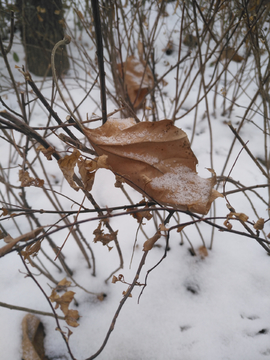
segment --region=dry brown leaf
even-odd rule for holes
[[[65,278],[61,280],[54,289],[57,292],[65,291],[66,292],[68,287],[71,285],[71,281],[69,281]]]
[[[44,340],[45,334],[43,325],[40,321],[35,315],[31,314],[27,314],[22,321],[22,360],[45,360]]]
[[[153,88],[154,84],[154,80],[153,75],[148,65],[143,60],[139,60],[133,56],[129,56],[126,61],[126,62],[118,64],[117,65],[120,76],[124,78],[124,85],[127,90],[128,95],[131,102],[134,106],[135,109],[140,107],[145,96],[148,94],[149,90]]]
[[[110,251],[112,249],[108,245],[111,241],[115,240],[117,235],[118,231],[108,234],[104,234],[104,230],[102,229],[101,228],[102,222],[100,221],[98,226],[97,229],[94,230],[93,233],[95,236],[94,240],[93,240],[95,243],[100,242],[104,245],[102,246],[108,246],[108,247]]]
[[[58,164],[64,176],[72,188],[77,191],[79,190],[79,188],[76,184],[73,179],[74,172],[74,168],[81,154],[80,153],[77,149],[74,149],[72,154],[71,155],[67,155],[62,158],[58,160]]]
[[[259,218],[255,224],[253,226],[255,230],[263,230],[264,226],[264,220],[263,218]]]
[[[106,155],[102,155],[96,158],[97,164],[97,169],[100,168],[110,169],[109,168],[109,164],[108,166],[107,160],[108,156]]]
[[[235,49],[231,47],[227,47],[227,48],[223,50],[221,54],[221,58],[219,59],[223,60],[227,58],[229,60],[231,59],[232,61],[237,62],[241,62],[245,59],[244,58],[236,53],[235,54]]]
[[[38,228],[20,236],[14,239],[8,235],[8,237],[6,237],[6,242],[8,242],[7,245],[3,246],[0,250],[0,257],[4,256],[7,253],[19,242],[22,241],[27,241],[32,239],[39,235],[40,233],[44,228],[45,227],[40,227]]]
[[[61,311],[64,313],[66,322],[69,326],[76,327],[80,325],[76,322],[80,318],[78,311],[76,310],[69,309],[69,306],[73,299],[75,294],[75,292],[71,291],[66,291],[66,290],[71,284],[72,283],[65,278],[59,282],[57,286],[53,289],[50,298],[51,302],[56,302],[55,309],[56,309],[60,306]],[[56,292],[61,291],[63,291],[64,289],[65,293],[61,296]]]
[[[68,308],[70,304],[74,297],[75,293],[76,292],[70,291],[65,292],[62,296],[60,296],[58,295],[55,289],[53,289],[50,298],[51,302],[56,302],[55,310],[56,309],[60,306],[60,308],[65,315],[67,315],[69,309]]]
[[[143,219],[144,218],[149,221],[153,216],[150,211],[142,211],[132,212],[138,208],[134,208],[132,209],[127,209],[127,212],[130,212],[132,216],[136,219],[138,223],[141,223]],[[144,209],[148,209],[147,205]]]
[[[202,259],[203,259],[208,256],[208,252],[206,247],[203,245],[198,248],[198,253]]]
[[[79,326],[79,323],[77,321],[79,318],[80,317],[78,311],[76,310],[70,310],[72,309],[68,310],[66,316],[65,314],[65,319],[66,323],[70,326],[75,327]]]
[[[52,155],[55,151],[55,149],[50,146],[50,147],[46,149],[44,146],[40,145],[37,147],[37,151],[41,151],[47,159],[48,160],[52,160]]]
[[[85,133],[98,155],[107,155],[107,163],[110,169],[117,175],[122,177],[132,187],[156,202],[182,210],[187,210],[203,214],[207,214],[214,199],[222,195],[212,188],[216,182],[215,175],[207,179],[200,178],[196,172],[197,159],[191,149],[189,141],[185,132],[175,126],[171,120],[165,120],[154,122],[141,122],[137,124],[134,119],[108,119],[104,125],[94,130],[85,128]]]
[[[19,179],[21,182],[21,187],[31,187],[29,186],[42,187],[44,184],[44,180],[37,178],[33,178],[29,176],[29,172],[21,169],[20,171],[19,169]]]
[[[156,242],[161,236],[161,234],[159,230],[154,236],[145,241],[144,245],[143,246],[143,250],[146,251],[147,251],[151,250]]]
[[[246,214],[242,213],[230,213],[233,215],[239,220],[243,222],[246,222],[249,218]]]
[[[165,232],[169,230],[169,228],[166,228],[166,227],[163,223],[159,225],[159,229],[160,231],[164,231]]]
[[[9,212],[6,208],[1,208],[2,212],[3,211],[1,215],[0,216],[6,216],[10,213]]]
[[[34,256],[32,257],[37,256],[39,249],[40,251],[41,245],[41,239],[33,244],[28,245],[25,249],[26,250],[21,251],[21,254],[24,258],[24,260],[28,260],[31,263],[30,255]]]
[[[84,185],[85,190],[90,191],[92,190],[92,188],[94,181],[96,171],[97,167],[97,163],[95,161],[84,159],[78,159],[77,164],[78,164],[79,172],[81,176],[82,181]]]
[[[224,222],[224,226],[227,227],[228,230],[231,230],[233,226],[232,225],[227,218]]]
[[[186,226],[184,225],[180,226],[178,226],[177,231],[178,232],[180,233]]]
[[[137,45],[137,46],[139,58],[142,59],[143,59],[144,53],[143,49],[143,45],[141,41],[139,39]]]
[[[195,37],[195,36],[191,34],[187,34],[184,39],[182,43],[191,49],[195,48],[198,44],[197,37]]]

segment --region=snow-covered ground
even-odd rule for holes
[[[198,255],[191,256],[189,242],[185,236],[182,244],[180,233],[171,231],[168,255],[148,276],[147,285],[138,303],[141,287],[136,287],[122,308],[113,331],[107,345],[98,358],[105,360],[161,360],[165,359],[202,360],[261,360],[270,358],[270,279],[269,275],[270,259],[266,252],[254,239],[215,229],[213,247],[206,257],[200,255],[199,249],[203,244],[198,229],[193,225],[183,229]],[[93,232],[97,227],[99,221],[89,221],[79,226],[94,251],[96,262],[96,276],[93,277],[73,239],[68,240],[63,251],[78,283],[92,292],[107,294],[102,302],[78,287],[72,287],[78,307],[72,304],[72,308],[77,309],[81,317],[77,328],[72,328],[69,344],[76,359],[85,359],[97,351],[103,342],[117,308],[128,285],[104,280],[120,265],[115,245],[111,251],[100,243],[93,244]],[[236,128],[257,89],[251,58],[250,72],[246,74],[246,81],[250,83],[234,108],[230,119],[222,115],[222,82],[218,89],[217,101],[218,105],[214,116],[212,106],[215,93],[211,90],[208,95],[210,108],[213,148],[211,165],[209,127],[205,112],[205,102],[201,102],[192,148],[199,161],[197,169],[200,176],[206,178],[210,176],[206,168],[213,167],[218,177],[221,173],[234,137],[226,122],[230,120]],[[32,279],[26,276],[25,269],[18,255],[14,252],[0,259],[0,302],[50,312],[50,308],[43,295]],[[132,262],[129,267],[138,224],[129,214],[109,219],[113,230],[118,230],[118,240],[123,253],[124,265],[115,275],[123,274],[127,284],[132,282],[143,253],[142,247],[146,237],[139,231]],[[26,312],[6,309],[0,306],[0,360],[21,360],[21,323]],[[177,61],[177,49],[168,57],[163,51],[170,33],[177,48],[179,33],[180,9],[174,14],[174,5],[169,4],[166,10],[170,15],[156,40],[156,53],[159,60],[156,71],[160,76]],[[100,169],[97,173],[92,193],[100,207],[113,207],[129,204],[120,189],[114,187],[115,177],[109,170]],[[64,210],[76,210],[83,199],[83,194],[70,189],[57,164],[54,160],[46,163],[47,175],[56,182],[54,189],[70,198],[59,197]],[[266,183],[266,179],[246,152],[242,151],[230,175],[235,180],[246,186]],[[51,359],[70,359],[65,343],[56,328],[55,318],[39,316],[45,327],[45,347],[47,356]],[[255,157],[264,157],[264,142],[262,132],[263,116],[259,113],[242,127],[240,134]],[[267,206],[254,194],[248,193],[257,213],[255,214],[249,201],[240,191],[227,197],[237,213],[244,213],[255,223],[259,217],[268,219]],[[18,156],[11,158],[12,151],[9,144],[1,136],[0,141],[1,166],[5,169],[11,165],[9,182],[19,188],[18,172],[22,159]],[[164,253],[165,241],[162,237],[149,253],[139,279],[143,284],[147,272],[161,259]],[[17,33],[12,50],[8,57],[16,80],[23,83],[23,76],[14,66],[23,64],[24,53]],[[40,188],[31,187],[26,189],[29,205],[34,209],[50,209],[51,205]],[[165,80],[169,83],[164,89],[167,94],[165,100],[168,107],[167,118],[172,115],[173,107],[170,100],[175,98],[176,70],[169,73]],[[75,69],[71,68],[65,79],[75,102],[79,104],[85,93],[74,80]],[[42,106],[34,105],[30,126],[46,126],[47,115]],[[194,115],[194,110],[174,123],[192,138]],[[1,92],[4,100],[14,111],[19,111],[15,95],[5,88],[7,82],[3,77]],[[199,83],[198,79],[178,115],[183,114],[196,103]],[[80,110],[84,120],[94,112],[100,113],[95,104],[88,101],[82,104]],[[215,202],[217,216],[225,217],[229,212],[224,198],[218,198]],[[228,174],[243,146],[236,142],[224,174]],[[200,223],[200,230],[207,247],[211,244],[212,227]],[[20,234],[11,219],[6,220],[1,217],[4,228],[14,238]],[[56,215],[38,214],[42,225],[53,224],[60,218]],[[36,277],[49,297],[53,285],[42,275]],[[23,216],[15,218],[22,233],[30,231],[29,224]],[[58,247],[62,245],[68,230],[63,230],[52,236]],[[95,51],[86,34],[82,32],[81,43],[88,47],[90,56],[94,56]],[[42,260],[59,281],[66,275],[61,274],[41,256]],[[143,197],[134,190],[125,186],[134,203],[141,201]],[[145,231],[150,238],[155,232],[154,222],[146,220]],[[228,68],[232,76],[236,76],[242,64],[232,62]],[[76,67],[78,79],[90,81],[83,68]],[[43,94],[50,98],[51,82],[47,81],[43,87]],[[4,185],[0,184],[2,199],[11,204],[13,200],[6,197]],[[204,79],[210,79],[214,68],[207,65]],[[67,114],[63,107],[57,107],[58,115],[64,120]],[[0,57],[0,71],[8,78],[3,59]],[[72,42],[69,47],[75,59],[78,54],[77,49]],[[267,201],[267,190],[263,188],[256,191]],[[190,217],[180,213],[180,222],[190,221]],[[99,103],[99,92],[95,89],[91,96]],[[232,228],[245,232],[241,224],[234,223]],[[91,214],[80,214],[78,220],[91,218]],[[52,137],[48,139],[61,149],[59,141]],[[226,191],[236,189],[229,181],[226,185]],[[19,55],[20,63],[14,61],[13,52]],[[265,234],[270,232],[269,221],[265,225]],[[108,102],[109,111],[113,111],[116,106]],[[43,241],[44,248],[50,253],[50,247]],[[101,126],[99,122],[91,124],[91,128]],[[187,68],[192,59],[192,55],[185,63]],[[218,224],[223,225],[224,220],[217,220]],[[40,177],[43,172],[35,168]],[[84,206],[92,207],[85,200]],[[66,330],[64,320],[61,327]],[[199,70],[195,65],[192,72]],[[35,275],[40,273],[31,268]],[[62,105],[60,98],[55,101]],[[41,80],[33,76],[35,82]]]

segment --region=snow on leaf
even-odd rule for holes
[[[196,171],[197,159],[190,147],[189,141],[185,132],[178,128],[169,120],[164,120],[157,122],[143,122],[136,124],[135,120],[130,119],[108,119],[104,125],[96,129],[85,129],[85,133],[98,155],[107,155],[107,164],[114,173],[135,189],[150,199],[164,205],[179,209],[205,214],[209,211],[212,202],[218,197],[222,195],[213,189],[215,182],[215,175],[207,179],[200,178]]]

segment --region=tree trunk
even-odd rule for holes
[[[26,65],[28,70],[34,74],[39,76],[52,75],[51,68],[51,52],[55,44],[64,38],[64,26],[62,0],[17,0],[16,4],[19,10],[21,17],[21,34],[25,50],[26,58]],[[68,70],[69,64],[66,47],[58,48],[55,57],[55,65],[58,76]]]

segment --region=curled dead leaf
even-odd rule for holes
[[[94,240],[93,240],[96,244],[96,242],[100,242],[104,245],[102,246],[108,246],[108,247],[110,251],[112,249],[108,245],[111,241],[115,240],[117,235],[118,231],[113,232],[109,234],[104,234],[104,230],[102,228],[101,230],[102,222],[100,221],[98,226],[93,232],[93,233],[95,236]]]
[[[37,147],[37,151],[41,151],[47,159],[48,160],[52,160],[52,155],[55,151],[55,149],[50,146],[50,147],[46,149],[44,146],[40,145]]]
[[[259,218],[255,224],[253,226],[255,230],[263,230],[264,226],[264,220],[263,218]]]
[[[64,313],[66,322],[69,326],[76,327],[80,325],[76,322],[80,318],[78,311],[76,310],[69,309],[69,306],[73,299],[75,294],[75,292],[71,291],[66,291],[66,290],[71,284],[72,283],[65,278],[59,282],[57,286],[53,289],[50,297],[49,298],[51,301],[56,303],[55,308],[56,309],[60,306],[61,311]],[[61,297],[57,292],[61,291],[64,290],[65,292]]]
[[[161,236],[161,234],[159,230],[154,236],[145,241],[144,246],[143,244],[143,249],[144,251],[148,251],[152,249],[154,245],[158,240]]]
[[[35,315],[31,314],[27,314],[22,321],[22,358],[25,360],[45,360],[44,340],[45,334],[43,325],[40,321]]]
[[[233,229],[232,228],[232,225],[227,218],[224,222],[224,226],[229,230]]]
[[[197,159],[191,149],[189,141],[185,132],[175,126],[171,120],[165,120],[154,122],[143,122],[136,124],[135,119],[108,119],[104,125],[94,130],[85,128],[85,133],[98,155],[107,155],[107,165],[114,173],[135,189],[156,202],[182,210],[207,214],[214,199],[222,195],[212,188],[216,181],[215,175],[207,179],[200,178],[196,171]]]
[[[93,182],[94,184],[95,173],[97,168],[97,164],[95,161],[84,159],[78,159],[77,164],[78,164],[79,172],[81,176],[82,181],[84,185],[85,190],[90,191],[92,190]]]
[[[246,222],[249,218],[246,214],[242,213],[230,213],[230,215],[234,215],[237,219],[243,222]]]
[[[131,209],[127,209],[127,212],[130,212],[132,216],[136,219],[138,223],[142,223],[142,221],[144,218],[149,221],[153,216],[150,211],[151,210],[145,211],[141,211],[133,212],[138,208],[135,208]],[[144,209],[148,209],[147,205]]]
[[[74,149],[73,153],[71,155],[67,155],[62,158],[58,160],[58,164],[65,178],[73,189],[77,191],[79,190],[79,188],[76,184],[73,179],[74,172],[74,168],[81,154],[80,153],[77,149]]]
[[[6,216],[10,213],[9,212],[6,208],[1,208],[2,212],[3,211],[1,215],[0,216]]]
[[[19,179],[21,182],[21,187],[28,187],[32,186],[39,187],[43,187],[44,183],[44,180],[38,178],[34,178],[29,176],[29,172],[21,169],[20,171],[19,169]]]
[[[65,314],[65,319],[66,323],[70,326],[75,327],[79,326],[79,323],[77,321],[79,318],[80,317],[78,311],[76,310],[69,309],[67,312],[66,316]]]
[[[5,238],[5,240],[7,243],[7,245],[3,246],[0,250],[0,257],[1,257],[8,253],[18,242],[23,241],[27,241],[32,239],[39,235],[40,233],[44,228],[45,227],[40,227],[38,228],[33,230],[14,239],[9,235]]]
[[[60,296],[58,295],[55,290],[53,290],[51,295],[50,298],[52,302],[56,302],[56,307],[55,305],[56,310],[60,305],[60,308],[65,315],[67,314],[69,309],[68,308],[70,304],[74,297],[75,293],[76,292],[70,291],[65,292],[62,296]]]
[[[56,292],[67,291],[67,288],[71,285],[71,281],[69,281],[65,278],[63,279],[59,282],[58,283],[56,287],[55,288]]]
[[[24,260],[28,260],[31,264],[31,260],[30,258],[31,254],[33,257],[38,255],[38,253],[41,247],[41,240],[40,240],[36,242],[27,246],[25,249],[26,250],[21,251],[21,255],[23,256]]]
[[[118,64],[117,65],[120,76],[124,78],[124,86],[127,90],[128,95],[131,102],[134,106],[135,109],[140,107],[144,98],[148,93],[150,89],[152,89],[154,84],[154,80],[153,75],[149,67],[145,61],[141,59],[140,61],[133,56],[129,56],[126,61],[126,62]]]
[[[169,228],[166,228],[166,227],[163,223],[159,225],[159,229],[160,231],[164,231],[165,232],[169,230]]]

